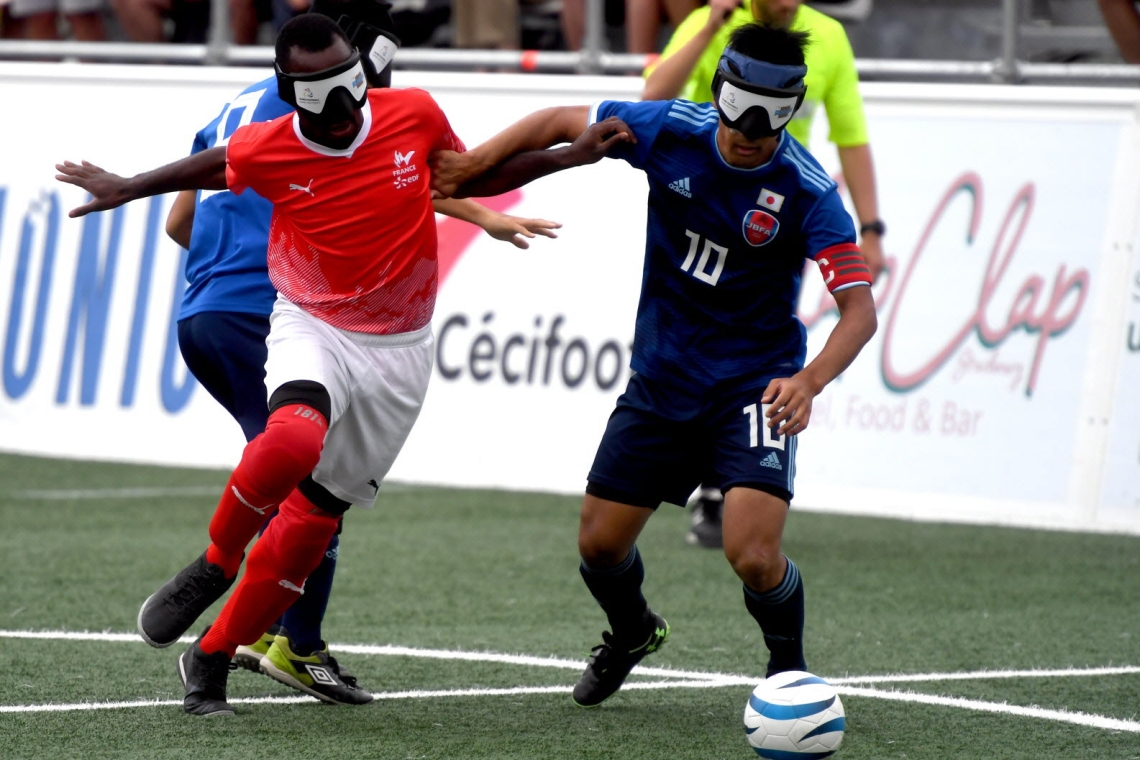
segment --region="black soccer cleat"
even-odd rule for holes
[[[690,528],[685,536],[686,543],[712,549],[723,548],[722,514],[723,510],[723,496],[718,492],[709,493],[703,489],[693,508]]]
[[[234,578],[226,578],[221,567],[207,562],[205,553],[166,583],[146,600],[141,607],[137,619],[137,628],[142,639],[151,646],[158,648],[168,647],[176,642],[212,604],[222,597],[234,582]]]
[[[230,658],[225,652],[219,652],[209,655],[205,654],[200,647],[201,637],[178,658],[178,670],[185,692],[183,707],[186,713],[203,716],[215,716],[234,715],[234,710],[226,700],[226,690],[228,675],[231,667]]]
[[[580,707],[595,707],[618,691],[631,671],[645,656],[658,650],[668,639],[670,628],[664,618],[649,611],[648,616],[653,625],[647,637],[638,645],[631,648],[618,641],[608,630],[603,632],[603,643],[592,649],[589,663],[573,690],[572,699]]]

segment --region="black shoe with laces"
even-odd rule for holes
[[[717,492],[715,497],[703,492],[696,502],[693,509],[690,528],[684,537],[687,543],[707,548],[714,549],[723,547],[722,517],[723,503],[723,497]]]
[[[138,614],[137,627],[140,635],[145,642],[156,648],[163,648],[174,644],[215,601],[222,597],[234,582],[234,578],[226,578],[221,567],[207,562],[204,552],[200,557],[166,583],[144,602]]]
[[[595,707],[618,691],[631,671],[645,656],[658,650],[668,639],[670,628],[664,618],[650,611],[647,616],[652,625],[646,637],[632,647],[618,640],[608,631],[602,632],[603,643],[592,649],[589,663],[573,690],[572,698],[579,707]]]
[[[234,710],[226,700],[226,686],[231,665],[230,658],[225,652],[219,652],[208,655],[201,650],[199,637],[178,659],[178,672],[185,690],[183,706],[186,713],[203,716],[213,716],[234,715]]]

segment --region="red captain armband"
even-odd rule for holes
[[[820,268],[825,284],[830,292],[834,293],[852,286],[863,285],[871,286],[872,282],[869,268],[857,246],[851,242],[830,247],[818,253],[814,258]]]

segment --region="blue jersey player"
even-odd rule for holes
[[[724,491],[724,553],[743,584],[744,604],[761,628],[768,651],[767,674],[806,668],[803,649],[804,599],[800,571],[781,551],[782,532],[793,491],[798,435],[808,427],[814,397],[852,362],[877,328],[869,270],[856,245],[854,226],[827,172],[783,129],[804,99],[804,34],[750,23],[735,32],[719,63],[714,103],[700,105],[681,100],[633,103],[605,101],[594,107],[553,108],[531,115],[465,155],[443,154],[436,158],[436,190],[459,195],[491,193],[608,154],[645,172],[649,183],[645,261],[632,358],[634,373],[610,418],[588,477],[578,537],[582,577],[611,624],[572,693],[575,703],[589,708],[615,694],[634,665],[667,641],[669,624],[650,609],[641,591],[645,571],[635,540],[661,501],[683,505],[698,483],[714,484]],[[820,353],[805,366],[805,329],[794,313],[805,257],[816,261],[841,315]],[[538,150],[572,140],[569,148]]]
[[[167,221],[167,234],[186,248],[185,273],[188,284],[180,308],[178,323],[179,348],[191,373],[240,425],[248,442],[265,429],[269,411],[264,380],[270,317],[277,294],[268,277],[267,250],[272,204],[249,189],[240,195],[227,191],[186,191],[178,195]],[[336,567],[340,535],[331,539],[320,565],[307,579],[304,593],[260,642],[239,648],[233,661],[334,704],[365,704],[374,698],[329,654],[321,630]],[[336,19],[361,53],[370,87],[389,86],[390,64],[397,46],[388,4],[374,0],[318,0],[312,11]],[[194,139],[191,154],[225,145],[240,125],[271,120],[295,110],[279,97],[275,75],[244,89]],[[439,212],[479,224],[494,236],[526,248],[522,236],[551,235],[554,223],[499,214],[471,201],[436,201]]]

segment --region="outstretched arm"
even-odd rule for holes
[[[56,165],[56,180],[80,187],[93,195],[92,201],[69,211],[70,218],[79,217],[91,212],[112,209],[134,200],[175,191],[203,189],[223,190],[227,188],[225,175],[226,159],[226,147],[217,147],[196,153],[162,167],[127,178],[106,171],[86,161],[78,164],[68,161]]]
[[[455,197],[484,197],[496,195],[512,190],[546,175],[569,168],[597,162],[619,143],[636,143],[632,130],[620,119],[612,117],[587,127],[583,122],[582,129],[569,146],[544,150],[538,149],[517,153],[489,169],[471,175],[463,170],[453,173],[452,177],[467,176],[468,178],[458,183],[450,193]],[[460,158],[467,154],[437,153],[436,162],[443,166],[454,157]]]
[[[689,39],[682,45],[674,50],[667,49],[653,66],[647,77],[642,95],[642,100],[665,100],[678,97],[705,50],[713,41],[717,33],[729,19],[735,9],[739,4],[739,0],[710,0],[709,4],[710,8],[706,23]]]
[[[438,213],[475,224],[480,227],[493,238],[511,243],[522,250],[530,247],[525,238],[534,238],[537,234],[556,239],[554,230],[561,227],[561,223],[540,219],[523,218],[501,213],[468,199],[441,199],[433,201],[433,206]]]
[[[547,108],[530,114],[478,146],[461,154],[443,151],[434,154],[431,160],[433,189],[445,197],[451,196],[459,185],[489,170],[514,154],[529,151],[542,150],[561,143],[572,142],[586,129],[589,116],[589,106]]]

